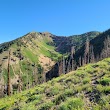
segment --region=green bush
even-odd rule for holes
[[[87,77],[83,79],[83,84],[86,84],[90,82],[90,78],[88,77]]]
[[[69,99],[66,101],[67,102],[60,105],[58,110],[70,110],[81,109],[83,106],[83,101],[81,99],[77,98],[73,98]]]
[[[49,97],[56,95],[59,93],[59,88],[54,86],[55,87],[48,88],[45,90],[46,96]]]
[[[103,86],[108,85],[109,85],[110,81],[110,78],[106,78],[106,77],[102,79],[101,78],[100,82]]]
[[[45,103],[42,105],[41,106],[38,110],[49,110],[53,105],[53,103],[51,102],[47,103]]]
[[[55,102],[55,105],[59,105],[60,103],[65,101],[66,99],[66,98],[65,94],[61,94],[57,96],[53,101],[54,104]]]
[[[30,97],[29,97],[26,102],[29,103],[35,100],[40,100],[41,99],[41,95],[34,95]]]
[[[104,93],[106,94],[110,94],[110,86],[105,86]]]

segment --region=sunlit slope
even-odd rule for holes
[[[25,84],[26,86],[27,82],[30,82],[30,85],[32,85],[32,80],[33,74],[31,73],[35,72],[36,75],[37,73],[38,81],[36,82],[41,83],[45,82],[45,73],[50,70],[53,65],[57,62],[62,53],[65,54],[66,52],[70,52],[71,47],[73,44],[78,46],[75,48],[79,48],[85,41],[87,37],[87,36],[91,39],[95,37],[100,33],[98,32],[89,32],[81,35],[71,36],[70,37],[56,36],[50,33],[46,32],[42,33],[38,32],[31,32],[19,38],[7,43],[0,44],[0,73],[2,73],[0,77],[2,78],[2,82],[1,80],[0,82],[2,85],[6,85],[7,79],[7,71],[8,53],[10,49],[11,51],[10,72],[11,76],[11,81],[12,85],[14,85],[18,83],[17,80],[19,80],[19,75],[20,73],[22,80],[23,78],[23,90],[25,90]]]
[[[43,82],[44,81],[43,76],[42,74],[49,70],[50,67],[54,65],[55,62],[61,54],[55,51],[55,46],[53,45],[53,41],[50,33],[41,33],[31,32],[33,33],[29,33],[22,37],[10,42],[2,44],[0,47],[1,51],[0,58],[0,64],[1,68],[0,73],[2,73],[1,76],[4,80],[5,81],[1,82],[3,86],[4,85],[5,85],[7,81],[6,82],[7,78],[8,54],[9,50],[11,50],[10,69],[11,79],[12,85],[17,83],[18,78],[18,74],[21,74],[21,76],[23,80],[23,87],[27,82],[27,76],[29,79],[31,85],[32,81],[32,76],[33,70],[34,72],[37,67],[36,74],[38,74],[38,78],[40,78],[38,82],[39,83]],[[22,88],[25,89],[25,87]]]
[[[63,75],[48,82],[37,86],[36,87],[18,94],[14,95],[10,97],[5,97],[7,98],[0,99],[0,109],[3,110],[13,110],[17,109],[24,110],[78,110],[90,110],[91,108],[94,110],[105,110],[105,109],[109,110],[110,108],[110,83],[110,58],[106,59],[104,59],[104,60],[97,63],[91,64],[86,65],[83,67],[78,68],[78,70],[68,73],[70,74]]]

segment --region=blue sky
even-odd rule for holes
[[[41,32],[47,32],[47,31],[56,35],[62,35],[67,36],[71,35],[80,34],[91,31],[104,31],[109,28],[110,28],[110,4],[110,0],[0,0],[0,43],[12,40],[21,36],[22,36],[27,33],[32,31]]]

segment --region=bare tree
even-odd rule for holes
[[[21,69],[20,69],[18,82],[18,91],[21,92],[22,90],[22,80],[21,73]]]
[[[93,63],[94,63],[95,59],[94,54],[93,45],[90,45],[90,62]]]
[[[32,87],[33,87],[38,84],[38,69],[35,63],[34,66],[32,74]]]
[[[71,57],[70,57],[72,61],[71,66],[72,72],[74,70],[75,62],[74,57],[75,51],[75,47],[73,45],[71,48]]]
[[[62,69],[62,73],[65,74],[65,58],[63,54],[62,62],[63,64],[61,65],[63,65]]]
[[[84,59],[85,64],[89,63],[89,45],[90,45],[88,37],[87,38],[85,45],[85,48]]]
[[[10,62],[11,50],[9,50],[8,63],[8,68],[7,81],[7,95],[10,96],[11,94],[11,85],[10,72]]]
[[[100,55],[100,59],[106,58],[110,56],[110,39],[109,35],[105,38],[104,42],[104,46]]]

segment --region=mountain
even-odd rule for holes
[[[107,58],[97,63],[89,64],[85,66],[81,67],[80,67],[75,71],[73,71],[67,74],[54,79],[43,84],[41,84],[31,89],[11,96],[12,97],[7,97],[0,99],[0,109],[3,110],[9,109],[10,110],[35,110],[91,110],[89,109],[98,110],[109,110],[110,108],[110,85],[109,87],[110,81],[110,58]]]
[[[72,46],[70,54],[65,58],[64,56],[53,66],[51,70],[46,73],[46,80],[49,80],[53,78],[53,77],[57,77],[61,75],[62,73],[65,74],[73,70],[75,70],[79,67],[85,65],[89,63],[97,62],[105,58],[110,57],[110,29],[106,31],[102,33],[101,33],[91,40],[90,39],[86,37],[84,45],[82,45],[78,50],[77,48],[75,52],[74,44],[73,46]]]
[[[24,89],[29,88],[37,84],[38,84],[42,83],[46,81],[46,73],[50,70],[63,54],[70,52],[72,44],[76,45],[76,50],[82,46],[86,40],[87,38],[92,39],[101,33],[97,32],[92,31],[94,32],[90,32],[80,35],[76,35],[67,37],[61,36],[57,36],[47,32],[42,32],[44,33],[38,32],[31,32],[21,37],[10,42],[5,42],[7,43],[0,44],[0,86],[1,84],[6,91],[7,85],[7,69],[8,65],[9,49],[11,53],[10,57],[10,70],[11,86],[11,90],[13,90],[13,92],[16,92],[19,84],[20,82],[22,86],[22,90],[26,90]]]

